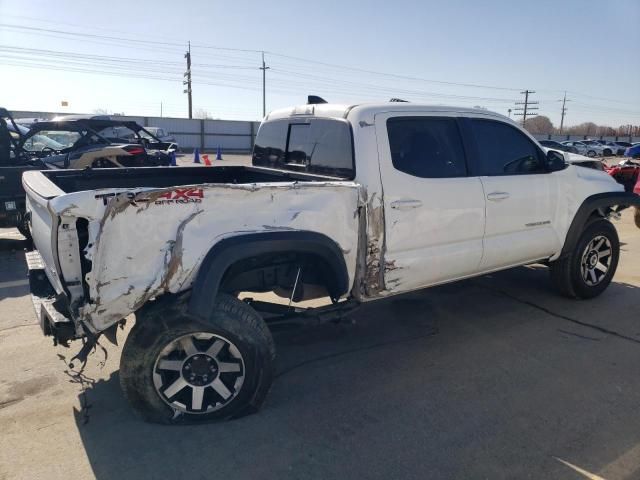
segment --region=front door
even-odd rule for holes
[[[546,171],[543,152],[526,134],[511,124],[490,119],[470,118],[469,122],[475,146],[475,159],[474,168],[480,176],[486,199],[486,222],[484,240],[484,253],[480,269],[486,271],[512,266],[549,257],[559,250],[562,241],[556,233],[556,213],[558,198],[558,181],[556,175]]]
[[[482,258],[485,215],[485,201],[480,178],[468,176],[466,157],[457,118],[431,114],[412,113],[411,116],[390,113],[378,114],[375,118],[381,176],[384,194],[385,229],[385,287],[392,292],[407,291],[471,275],[477,272]]]

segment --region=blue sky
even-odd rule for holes
[[[317,94],[331,101],[353,103],[398,97],[425,103],[480,106],[506,114],[524,88],[535,90],[541,113],[558,125],[563,92],[567,89],[569,101],[566,123],[571,125],[589,120],[609,125],[640,124],[640,0],[582,1],[404,1],[218,1],[160,2],[111,0],[107,2],[29,0],[20,2],[0,0],[0,74],[4,80],[0,103],[8,108],[64,111],[59,102],[69,101],[68,111],[87,112],[100,108],[132,115],[159,115],[162,101],[164,116],[187,116],[186,96],[182,91],[183,54],[188,40],[192,41],[194,110],[203,109],[216,118],[259,119],[262,113],[260,50],[267,51],[267,110],[305,102],[307,94]]]

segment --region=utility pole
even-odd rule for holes
[[[567,110],[565,106],[567,101],[571,101],[566,99],[566,92],[565,90],[564,96],[562,100],[561,121],[559,131],[560,134],[562,134],[565,115]]]
[[[266,66],[265,61],[264,51],[262,51],[262,65],[260,68],[262,71],[262,82],[263,104],[263,117],[267,116],[266,115],[266,70],[270,68]]]
[[[161,100],[160,105],[160,116],[162,119],[163,115],[163,103]]]
[[[191,119],[192,117],[192,88],[191,65],[190,40],[188,43],[188,49],[186,53],[185,52],[185,56],[187,63],[187,70],[184,74],[184,77],[186,77],[186,81],[183,81],[183,85],[187,85],[187,89],[182,92],[187,93],[188,97],[188,118]]]
[[[524,113],[515,113],[514,116],[523,116],[522,125],[525,128],[527,116],[536,116],[538,113],[532,113],[533,110],[538,110],[538,107],[533,107],[530,105],[536,105],[540,102],[529,100],[529,95],[534,94],[535,91],[524,90],[521,94],[525,95],[525,102],[515,102],[516,105],[521,105],[524,107],[517,107],[513,110],[517,111],[521,111]]]

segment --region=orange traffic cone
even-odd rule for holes
[[[211,166],[211,162],[210,162],[208,154],[205,154],[201,156],[203,160],[205,165],[207,166]]]

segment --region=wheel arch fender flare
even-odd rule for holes
[[[586,198],[576,212],[567,233],[560,257],[568,256],[573,250],[582,232],[590,217],[595,213],[602,217],[606,216],[607,211],[613,207],[618,206],[625,208],[631,206],[640,207],[640,196],[627,192],[604,192],[606,193],[595,194]]]
[[[313,254],[325,261],[331,272],[335,283],[330,290],[332,297],[337,298],[349,291],[349,280],[347,268],[343,253],[338,244],[326,235],[310,231],[273,231],[267,232],[245,233],[224,238],[212,246],[203,259],[193,285],[188,307],[189,313],[200,318],[206,318],[212,309],[225,272],[235,263],[241,260],[265,253],[296,252]]]

